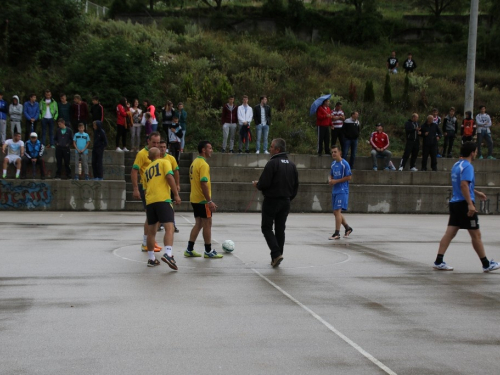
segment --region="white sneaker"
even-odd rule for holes
[[[399,167],[398,171],[399,169],[399,171],[403,171],[403,167],[401,167],[403,166]]]
[[[129,151],[125,146],[123,149],[124,152],[129,152]]]
[[[434,264],[433,263],[433,268],[437,270],[448,271],[453,271],[454,268],[448,265],[444,262],[438,265]],[[484,271],[487,272],[489,271]]]
[[[492,260],[490,260],[490,264],[489,267],[485,268],[483,268],[483,272],[488,272],[496,270],[500,268],[500,264],[499,263]]]
[[[269,153],[267,150],[263,152],[266,154],[270,154]]]
[[[121,148],[117,147],[116,150],[118,152],[123,152],[123,150]]]
[[[419,170],[415,167],[414,167],[409,170],[413,172],[415,172]]]
[[[261,152],[258,150],[257,149],[256,154],[259,154]]]

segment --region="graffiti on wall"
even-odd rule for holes
[[[71,184],[77,189],[72,189],[72,195],[70,201],[70,205],[73,209],[78,210],[100,210],[102,207],[101,201],[102,199],[101,184],[88,181],[72,181]]]
[[[15,184],[3,180],[0,184],[0,209],[23,209],[27,208],[29,209],[49,206],[53,198],[50,186],[45,183],[33,182],[27,182],[19,184]]]

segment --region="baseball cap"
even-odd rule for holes
[[[378,123],[374,126],[378,127],[379,126],[383,126],[383,124],[382,123]]]
[[[30,134],[30,138],[37,138],[37,133],[35,132],[33,132]]]

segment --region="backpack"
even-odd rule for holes
[[[462,128],[463,126],[463,136],[469,137],[473,135],[474,124],[474,120],[472,119],[469,120],[465,119],[464,118]]]

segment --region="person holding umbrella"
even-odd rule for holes
[[[329,155],[328,151],[330,146],[330,129],[332,122],[331,118],[330,99],[331,95],[329,94],[321,97],[315,100],[311,106],[310,111],[310,115],[316,113],[316,123],[318,134],[318,156],[322,156],[323,152],[323,146],[325,151],[325,155]]]

